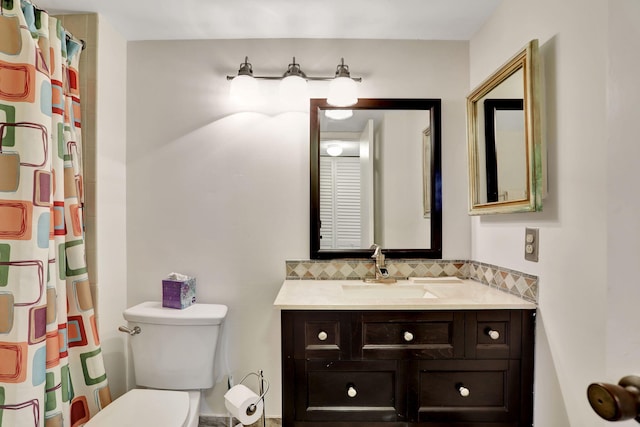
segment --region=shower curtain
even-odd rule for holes
[[[78,66],[82,45],[65,31],[57,20],[27,2],[18,0],[0,0],[0,426],[62,426],[80,426],[111,401],[100,345],[84,252],[82,152]]]

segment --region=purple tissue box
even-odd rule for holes
[[[195,278],[189,278],[184,281],[165,279],[162,282],[163,293],[162,306],[170,308],[183,309],[191,305],[196,302],[195,287],[196,289],[196,282]]]

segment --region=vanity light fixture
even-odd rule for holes
[[[248,61],[248,56],[240,66],[236,76],[227,76],[227,80],[231,80],[230,95],[233,101],[242,102],[243,97],[246,103],[247,97],[258,97],[258,89],[256,80],[260,79],[269,80],[280,80],[280,97],[285,101],[304,96],[308,99],[307,90],[307,81],[330,81],[328,98],[327,102],[331,105],[339,107],[348,107],[358,102],[356,82],[361,82],[363,78],[351,77],[348,66],[344,64],[344,59],[342,58],[336,69],[334,77],[309,76],[304,73],[294,57],[284,74],[280,76],[254,76],[252,66]]]
[[[259,91],[258,84],[253,75],[252,65],[248,61],[248,57],[245,57],[245,61],[241,64],[237,75],[232,80],[230,86],[230,97],[232,101],[237,104],[255,104],[259,102]]]
[[[351,78],[348,66],[344,64],[344,59],[341,57],[341,62],[337,67],[334,79],[330,82],[329,89],[329,94],[327,98],[327,104],[337,107],[347,107],[358,103],[357,88],[356,82]]]
[[[307,76],[301,69],[299,64],[295,62],[295,57],[293,57],[293,62],[289,64],[285,73],[284,73],[280,82],[279,89],[280,98],[286,105],[290,105],[303,98],[308,101],[308,93]]]

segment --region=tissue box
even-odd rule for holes
[[[170,308],[183,309],[195,303],[196,299],[196,282],[195,278],[191,277],[185,280],[178,280],[164,279],[162,282],[163,293],[162,306]]]

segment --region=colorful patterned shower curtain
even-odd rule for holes
[[[58,21],[29,3],[18,0],[0,0],[0,357],[0,427],[79,426],[111,401],[101,352],[84,252],[82,152],[78,68],[81,44],[67,34]]]

